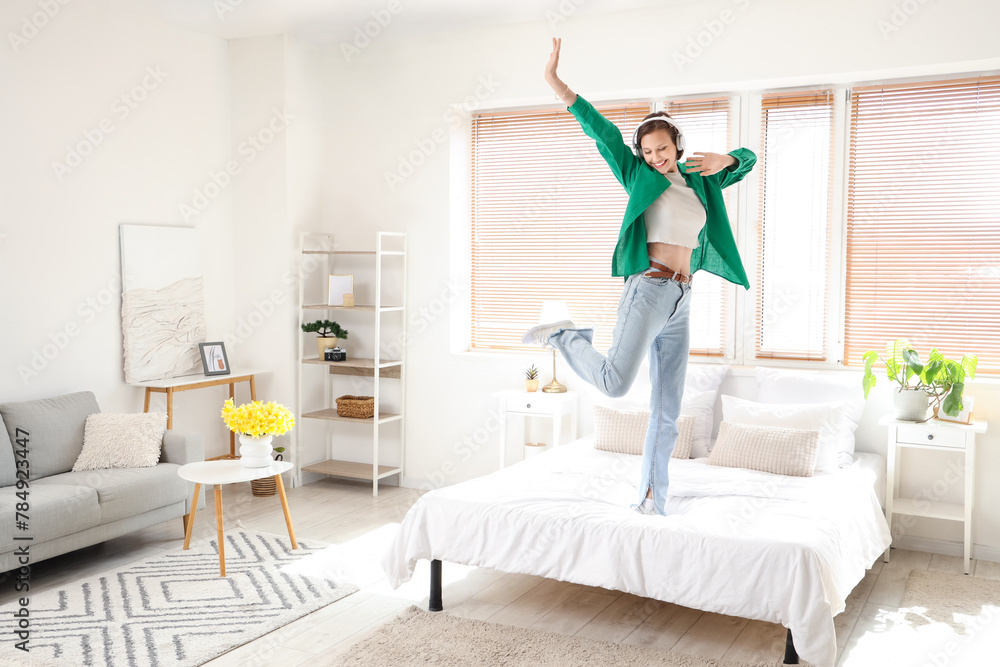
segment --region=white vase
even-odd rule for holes
[[[905,421],[912,421],[916,422],[923,421],[927,418],[927,412],[929,404],[929,395],[922,389],[905,388],[901,387],[895,391],[893,403],[896,413],[896,418]]]
[[[239,450],[241,456],[239,460],[242,467],[253,468],[260,468],[269,466],[273,461],[271,453],[273,449],[271,443],[273,435],[264,435],[256,437],[241,434],[239,438],[241,445]]]

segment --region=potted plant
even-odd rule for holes
[[[524,371],[526,379],[526,390],[529,392],[533,392],[537,391],[539,382],[538,377],[538,370],[533,363],[533,365]]]
[[[271,456],[272,448],[271,441],[274,435],[283,435],[294,427],[294,418],[290,410],[284,406],[273,402],[254,401],[235,407],[233,398],[228,398],[225,403],[221,415],[228,428],[239,435],[241,456],[239,460],[242,467],[260,468],[269,466],[273,460]]]
[[[910,421],[926,421],[928,405],[933,405],[935,415],[942,409],[945,415],[956,416],[963,410],[962,396],[966,379],[974,379],[977,362],[977,356],[964,354],[961,361],[948,360],[937,350],[932,347],[926,363],[921,363],[919,356],[906,340],[901,339],[889,342],[886,348],[887,355],[884,359],[875,350],[864,352],[865,370],[863,384],[866,399],[877,378],[871,369],[876,360],[883,360],[888,378],[900,385],[893,397],[898,419]]]
[[[320,360],[324,359],[325,350],[328,348],[334,348],[339,346],[339,339],[347,339],[348,335],[348,331],[341,328],[337,322],[328,320],[317,320],[311,323],[306,323],[302,324],[302,330],[307,333],[317,333],[318,355]]]

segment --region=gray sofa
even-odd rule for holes
[[[0,404],[0,572],[20,567],[18,548],[28,545],[31,563],[105,541],[132,531],[184,516],[184,524],[177,522],[177,535],[182,537],[193,494],[193,485],[181,479],[176,473],[181,464],[204,460],[204,446],[200,435],[182,435],[169,430],[165,432],[159,463],[153,467],[71,471],[83,445],[86,416],[100,411],[93,392],[80,392],[52,398]],[[17,489],[17,470],[29,470],[28,489]],[[27,457],[14,454],[22,447],[14,443],[27,433]],[[28,491],[26,499],[16,494]]]

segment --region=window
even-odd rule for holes
[[[575,118],[564,107],[557,110],[488,113],[475,116],[472,121],[472,208],[471,345],[473,349],[523,349],[520,340],[525,330],[538,323],[542,300],[564,300],[577,324],[595,324],[595,347],[608,349],[624,279],[611,276],[611,261],[628,197]],[[649,103],[596,107],[630,138],[638,122],[651,111]]]
[[[848,196],[845,365],[860,366],[865,349],[882,350],[889,339],[905,338],[925,356],[932,345],[948,358],[960,358],[964,352],[979,355],[979,372],[1000,372],[1000,208],[1000,75],[929,83],[859,87],[852,90]]]
[[[826,359],[827,291],[831,278],[829,267],[830,202],[833,104],[831,90],[822,91],[764,95],[761,104],[761,153],[758,164],[761,186],[758,234],[758,282],[756,310],[756,357],[819,360]]]
[[[718,357],[724,356],[733,307],[729,283],[717,276],[702,270],[692,284],[690,319],[690,340],[691,354]],[[664,108],[684,129],[686,148],[683,159],[691,157],[694,152],[714,152],[724,154],[733,149],[730,138],[729,98],[710,98],[710,99],[674,101],[665,104]],[[731,221],[735,220],[735,188],[728,188],[724,194]]]

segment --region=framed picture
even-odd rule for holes
[[[344,296],[348,294],[353,296],[353,275],[329,275],[329,292],[328,305],[333,306],[345,306]]]
[[[198,344],[205,376],[222,375],[230,374],[230,368],[227,356],[223,342],[206,342]]]

